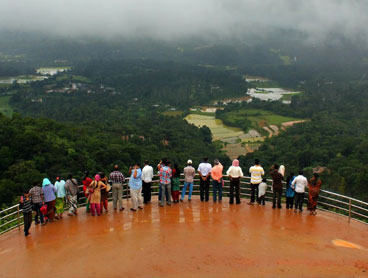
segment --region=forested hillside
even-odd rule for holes
[[[53,180],[58,175],[65,177],[69,172],[80,178],[84,170],[89,170],[93,173],[100,171],[110,172],[115,163],[121,165],[124,173],[126,173],[130,165],[148,159],[155,165],[163,156],[181,165],[185,165],[187,159],[191,158],[195,164],[199,163],[204,156],[219,157],[225,164],[229,164],[229,159],[218,150],[211,142],[211,134],[207,128],[199,129],[186,123],[185,121],[163,116],[154,112],[141,113],[133,108],[129,110],[124,121],[97,121],[81,124],[66,124],[47,119],[38,119],[24,118],[16,114],[11,119],[0,115],[0,202],[1,206],[13,204],[15,196],[19,195],[22,189],[30,187],[34,181],[40,181],[46,176]]]

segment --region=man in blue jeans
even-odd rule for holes
[[[187,162],[187,167],[184,168],[184,177],[185,179],[183,188],[181,193],[181,197],[180,201],[182,202],[184,200],[186,192],[187,186],[189,186],[189,190],[188,201],[191,201],[191,199],[193,188],[193,183],[195,175],[195,170],[192,166],[192,160],[189,159]]]

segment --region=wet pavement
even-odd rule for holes
[[[0,237],[0,277],[179,277],[348,277],[368,277],[368,225],[353,221],[349,225],[346,218],[326,212],[318,212],[318,216],[309,216],[306,211],[301,214],[286,209],[272,210],[269,203],[264,207],[246,205],[245,199],[241,205],[229,206],[226,198],[222,204],[210,202],[201,204],[196,196],[192,203],[185,202],[162,208],[158,206],[156,196],[153,203],[134,213],[126,209],[122,212],[110,211],[99,217],[93,217],[80,209],[79,216],[68,217],[42,227],[32,225],[30,237],[25,238],[22,231],[14,230]]]

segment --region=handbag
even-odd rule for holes
[[[48,214],[47,213],[47,205],[46,204],[42,205],[42,207],[40,208],[40,212],[44,215]]]

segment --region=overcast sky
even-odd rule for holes
[[[200,35],[219,37],[240,36],[245,33],[252,32],[266,34],[270,27],[292,28],[307,32],[311,37],[320,39],[330,32],[342,34],[352,39],[358,36],[368,37],[368,0],[221,0],[0,0],[0,29],[35,30],[48,31],[58,34],[76,35],[83,34],[102,36],[144,37],[146,36],[163,39],[174,39]]]

